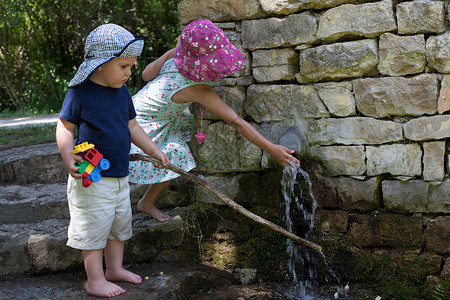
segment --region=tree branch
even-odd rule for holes
[[[165,167],[165,168],[177,173],[190,180],[204,187],[210,191],[218,197],[224,202],[232,208],[242,214],[256,222],[265,225],[278,232],[299,243],[309,247],[320,252],[322,251],[322,247],[312,242],[305,239],[301,238],[296,235],[273,223],[247,210],[207,182],[194,175],[187,172],[169,163]],[[152,157],[138,154],[129,154],[129,161],[135,161],[140,160],[149,162],[155,165],[162,165],[161,161],[158,160]]]

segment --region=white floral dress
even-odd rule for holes
[[[173,59],[169,59],[164,64],[156,78],[150,82],[133,97],[133,101],[137,115],[136,120],[152,140],[170,159],[170,163],[186,171],[192,170],[196,166],[192,155],[186,143],[183,139],[180,130],[180,116],[183,112],[191,103],[176,104],[170,99],[175,93],[187,87],[197,84],[206,84],[202,82],[195,82],[186,78],[179,73]],[[149,184],[162,182],[173,179],[179,176],[178,174],[166,169],[155,168],[151,163],[140,161],[130,161],[129,166],[129,181],[134,183]],[[139,148],[132,144],[130,154],[146,154]]]

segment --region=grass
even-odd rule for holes
[[[11,148],[23,146],[53,142],[55,141],[55,136],[56,124],[50,124],[52,125],[36,126],[25,126],[17,129],[5,128],[0,128],[0,150],[10,149]]]

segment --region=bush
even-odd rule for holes
[[[68,83],[83,60],[85,39],[89,32],[101,24],[114,23],[121,25],[137,36],[145,38],[145,48],[138,62],[139,66],[130,79],[127,85],[133,94],[144,85],[140,76],[143,67],[175,45],[181,25],[178,18],[177,5],[180,0],[81,0],[77,1],[67,0],[5,0],[0,3],[0,112],[5,110],[32,113],[51,113],[59,111],[66,92]]]

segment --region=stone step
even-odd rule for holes
[[[66,246],[67,236],[68,219],[51,219],[32,223],[0,224],[0,265],[0,276],[26,273],[31,274],[77,270],[82,268],[81,251]],[[166,212],[172,217],[169,221],[161,223],[146,215],[141,213],[133,215],[133,237],[125,244],[124,263],[130,263],[148,261],[154,261],[158,254],[167,253],[166,249],[175,249],[181,245],[184,239],[185,231],[182,217],[187,208],[177,208]]]
[[[69,211],[67,203],[66,190],[66,183],[52,183],[50,184],[10,185],[0,186],[0,224],[17,223],[31,223],[51,219],[65,219],[69,218]],[[191,201],[192,189],[192,184],[181,178],[176,178],[154,203],[161,209],[166,209],[188,205]],[[148,185],[131,184],[130,187],[130,196],[133,210],[136,214],[136,205],[147,189]]]
[[[53,183],[59,183],[66,182],[68,173],[62,160],[56,143],[41,144],[8,149],[0,152],[0,184],[8,184]]]
[[[141,276],[143,280],[140,286],[124,282],[116,283],[126,289],[126,293],[115,298],[120,299],[140,300],[159,299],[231,299],[220,294],[216,297],[207,297],[212,290],[232,286],[233,290],[229,292],[236,296],[232,298],[238,300],[240,295],[244,299],[275,299],[271,297],[264,298],[264,294],[272,295],[275,289],[266,290],[261,285],[253,290],[251,286],[245,285],[236,285],[237,281],[231,272],[200,264],[181,264],[177,262],[165,262],[142,263],[126,265],[127,269]],[[73,272],[55,273],[26,276],[7,277],[0,281],[0,299],[34,300],[39,299],[101,299],[86,294],[83,285],[87,279],[83,270]],[[201,297],[198,293],[204,293],[206,297]],[[246,290],[239,293],[240,289]]]
[[[67,204],[66,189],[66,184],[57,183],[51,184],[14,185],[0,186],[0,224],[17,223],[31,223],[51,219],[65,219],[69,218],[69,212]]]

